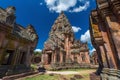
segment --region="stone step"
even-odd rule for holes
[[[91,73],[90,76],[90,80],[101,80],[99,75],[94,74],[96,73]]]
[[[38,74],[40,72],[36,71],[37,72],[30,71],[32,72],[28,72],[19,74],[8,76],[3,77],[2,80],[13,80],[23,77],[35,74]]]

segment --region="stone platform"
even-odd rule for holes
[[[102,80],[120,80],[120,70],[114,69],[104,68],[101,74],[101,76]]]
[[[38,74],[40,72],[35,71],[37,72],[28,72],[19,74],[7,76],[3,77],[2,80],[13,80],[23,77],[31,75]]]
[[[90,80],[100,80],[100,76],[96,75],[95,73],[91,73],[90,76]]]

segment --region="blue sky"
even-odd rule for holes
[[[44,42],[47,40],[49,32],[54,22],[58,16],[61,11],[65,11],[64,12],[69,20],[73,29],[74,29],[75,37],[75,38],[80,40],[84,42],[88,42],[88,43],[90,50],[90,51],[94,51],[93,50],[90,40],[89,31],[89,19],[90,11],[96,8],[96,5],[95,0],[0,0],[0,7],[5,8],[7,8],[9,6],[15,6],[16,8],[16,22],[19,24],[23,25],[25,28],[28,24],[32,24],[37,32],[39,36],[39,41],[36,49],[43,49],[44,45]]]

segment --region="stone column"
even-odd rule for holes
[[[108,46],[107,45],[107,49],[110,49],[107,51],[111,51],[108,53],[110,57],[109,64],[110,64],[110,68],[116,68],[116,69],[120,67],[119,64],[118,54],[120,50],[119,47],[119,42],[120,44],[119,38],[120,34],[119,36],[119,28],[120,26],[118,22],[116,20],[115,22],[111,21],[115,19],[112,18],[110,18],[115,16],[108,16],[110,17],[107,16],[105,20],[107,21],[105,21],[107,25],[107,37],[106,41]],[[118,44],[118,48],[117,46]]]
[[[69,41],[68,35],[67,35],[65,44],[66,48],[66,60],[68,60],[69,50],[68,52],[69,47],[68,49],[69,45],[68,47],[69,43],[68,41]]]
[[[60,50],[60,63],[63,63],[63,54]]]
[[[75,54],[77,55],[77,62],[80,63],[79,58],[79,54]]]
[[[15,50],[13,54],[12,52],[13,55],[11,65],[15,65],[16,59],[16,54]],[[20,61],[21,61],[21,60],[20,59]]]
[[[15,63],[18,64],[19,64],[20,52],[20,50],[18,50],[16,54],[16,59]]]
[[[71,56],[72,61],[74,61],[74,53],[72,53]]]
[[[13,62],[14,60],[13,65],[15,65],[18,58],[17,57],[18,54],[16,50],[14,53],[14,57]]]
[[[99,46],[102,58],[104,68],[107,68],[108,66],[107,62],[106,55],[105,51],[102,45]]]
[[[82,63],[82,60],[81,53],[80,51],[79,58],[79,63]]]
[[[28,68],[30,65],[30,60],[29,62],[30,58],[30,47],[28,47],[26,57],[25,64]],[[21,54],[20,53],[20,55],[21,55]]]
[[[4,49],[0,49],[0,64],[2,64],[3,59]]]
[[[41,56],[41,62],[44,63],[44,58],[45,54],[43,53]]]
[[[99,75],[101,74],[103,67],[103,63],[102,58],[101,54],[102,55],[100,51],[99,45],[95,45],[96,51],[97,53],[99,66],[97,70],[96,74]]]
[[[55,50],[54,57],[54,63],[56,63],[56,55],[57,57],[56,52]]]
[[[45,59],[44,59],[46,66],[48,63],[48,55],[49,54],[45,53]]]
[[[20,51],[18,57],[18,62],[16,63],[20,64],[22,56],[22,53]],[[27,58],[26,57],[26,59],[27,59]],[[26,62],[26,61],[25,60],[25,62]]]
[[[44,53],[42,57],[42,61],[44,65],[45,64],[46,66],[48,59],[48,57],[46,53]]]
[[[53,52],[51,58],[52,56],[51,60],[52,58],[51,63],[54,63],[54,54]]]
[[[114,52],[113,54],[110,48],[111,47],[106,44],[104,44],[104,47],[106,51],[106,55],[108,60],[109,68],[117,68],[117,66],[115,62],[114,55],[113,57]]]
[[[85,52],[86,59],[86,63],[90,63],[90,58],[88,52]]]

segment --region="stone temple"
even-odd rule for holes
[[[21,72],[26,72],[27,70],[27,73],[30,69],[31,60],[33,53],[34,50],[38,41],[38,37],[32,25],[28,25],[26,28],[22,28],[24,27],[16,23],[15,18],[16,20],[15,11],[15,7],[9,7],[5,9],[0,8],[0,77],[6,76],[14,74],[23,73]]]
[[[92,43],[95,48],[97,52],[98,57],[99,67],[96,73],[99,75],[101,75],[102,80],[120,80],[120,0],[96,0],[97,6],[97,8],[95,10],[91,11],[90,20],[90,29],[91,39]],[[95,80],[94,76],[93,79],[90,80]]]
[[[54,68],[56,67],[57,68],[74,67],[73,64],[78,64],[79,67],[80,65],[80,64],[89,65],[90,62],[89,57],[89,50],[87,44],[88,43],[83,43],[78,40],[75,40],[74,35],[73,29],[72,28],[67,18],[63,12],[61,12],[57,19],[55,21],[49,34],[49,38],[47,40],[44,44],[43,54],[42,55],[42,62],[44,65],[48,65]]]

